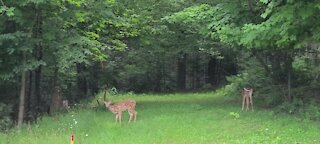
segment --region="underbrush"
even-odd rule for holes
[[[3,131],[1,132],[6,132],[7,130],[11,128],[13,123],[12,122],[10,114],[11,114],[12,110],[12,106],[11,105],[3,104],[5,103],[0,103],[0,132]]]
[[[257,107],[264,108],[279,114],[286,114],[291,115],[305,121],[311,120],[314,121],[320,121],[320,102],[319,95],[320,91],[312,85],[309,87],[305,86],[301,87],[297,87],[291,88],[291,92],[292,100],[288,100],[287,94],[288,92],[286,85],[274,85],[271,79],[265,76],[257,68],[248,73],[244,73],[233,76],[227,78],[230,84],[225,86],[222,90],[222,94],[229,97],[229,99],[235,102],[239,103],[241,100],[241,92],[244,87],[251,87],[254,89],[253,98],[254,103]],[[253,72],[256,75],[252,75]]]

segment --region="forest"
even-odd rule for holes
[[[121,93],[147,94],[188,93],[213,91],[222,89],[224,94],[239,100],[241,91],[244,87],[250,87],[254,89],[254,100],[257,107],[274,110],[275,112],[301,116],[307,119],[316,121],[320,119],[320,6],[320,1],[316,0],[0,0],[0,130],[4,131],[23,124],[36,122],[39,117],[52,114],[58,111],[62,100],[67,99],[72,105],[94,97],[105,89],[114,94]]]

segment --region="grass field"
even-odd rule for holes
[[[0,144],[70,144],[70,136],[73,129],[75,134],[75,144],[176,144],[264,144],[292,144],[296,143],[309,144],[320,143],[320,122],[303,121],[287,115],[278,115],[270,111],[257,108],[254,112],[242,112],[240,102],[231,101],[220,96],[216,93],[195,93],[193,94],[144,95],[122,95],[111,97],[115,102],[129,97],[137,100],[137,109],[138,113],[137,122],[129,124],[127,123],[128,117],[128,113],[123,113],[122,124],[116,124],[114,115],[104,109],[79,109],[52,117],[44,117],[36,124],[29,126],[25,126],[20,130],[14,130],[6,134],[0,134]]]

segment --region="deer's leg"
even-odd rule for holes
[[[117,123],[119,116],[117,112],[115,117],[116,123]]]
[[[246,95],[246,111],[250,110],[249,109],[249,97],[250,96]]]
[[[251,96],[250,94],[250,101],[252,109],[252,111],[254,111],[253,106],[252,94]]]
[[[242,96],[242,112],[244,109],[245,96],[244,92],[243,91]]]
[[[128,124],[129,123],[130,123],[132,119],[133,113],[133,112],[128,110],[129,116],[130,116]]]
[[[130,111],[130,122],[132,120],[132,116],[134,116],[134,122],[136,122],[137,112],[135,110],[131,110],[133,111]]]
[[[121,125],[121,118],[122,114],[123,113],[119,112],[119,121]]]
[[[134,111],[134,122],[136,122],[137,113],[138,112]]]

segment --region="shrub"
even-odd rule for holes
[[[236,120],[240,118],[240,117],[239,113],[234,112],[230,112],[229,115],[233,117],[234,120]]]
[[[12,125],[12,121],[10,115],[12,111],[12,107],[13,106],[2,103],[0,103],[0,131],[5,131],[9,129]]]
[[[278,112],[283,112],[289,114],[301,114],[302,111],[303,113],[303,106],[304,104],[302,100],[300,99],[296,99],[296,98],[291,102],[287,102],[287,101],[277,107],[276,110]]]
[[[311,103],[306,106],[304,110],[304,118],[308,120],[320,120],[320,107],[316,102],[316,100],[312,100]]]

